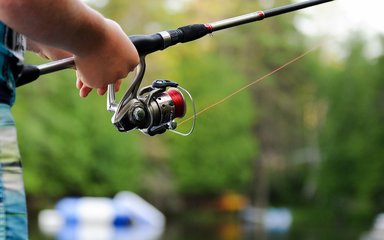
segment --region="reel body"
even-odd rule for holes
[[[187,94],[193,103],[193,99],[187,90],[181,87],[177,83],[167,80],[156,80],[149,86],[144,87],[139,90],[139,87],[144,75],[145,69],[145,60],[141,57],[141,61],[137,69],[137,73],[131,85],[119,103],[116,103],[113,83],[108,86],[107,110],[114,112],[112,119],[113,125],[121,132],[126,132],[137,129],[146,134],[152,136],[163,133],[170,130],[181,135],[187,136],[192,133],[194,127],[196,116],[195,108],[193,104],[194,118],[191,130],[186,134],[175,131],[177,124],[175,119],[184,117],[187,110],[186,105],[186,101],[184,97],[183,92]]]

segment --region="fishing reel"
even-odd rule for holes
[[[136,71],[136,74],[131,85],[125,93],[120,102],[116,103],[114,84],[108,85],[107,98],[107,110],[114,113],[111,120],[113,125],[121,132],[126,132],[137,129],[146,134],[152,136],[164,133],[168,130],[183,136],[187,136],[191,134],[194,129],[196,118],[196,111],[192,96],[188,91],[181,87],[177,83],[167,80],[156,80],[149,86],[144,87],[139,90],[142,81],[145,73],[146,64],[144,57],[142,57]],[[187,95],[192,103],[193,113],[193,119],[192,126],[189,132],[183,133],[176,131],[177,124],[175,119],[184,117],[187,110],[187,105],[183,93]]]

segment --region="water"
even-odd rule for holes
[[[157,240],[198,240],[202,239],[215,240],[294,240],[298,239],[303,240],[327,240],[331,239],[346,240],[353,240],[351,239],[361,240],[361,237],[364,233],[365,229],[337,226],[320,227],[321,223],[316,221],[316,218],[307,218],[315,220],[311,222],[294,221],[291,229],[287,233],[277,232],[267,232],[261,225],[253,224],[246,224],[240,221],[237,214],[209,213],[201,212],[203,213],[195,213],[181,214],[177,216],[167,217],[167,225],[161,237],[156,239]],[[59,238],[45,235],[38,229],[37,222],[32,221],[31,226],[30,240],[62,240]],[[155,240],[154,238],[132,238],[132,235],[126,235],[122,234],[117,238],[108,240],[118,240],[126,239],[135,240]],[[107,240],[100,235],[100,238],[92,240]],[[83,240],[91,240],[88,238]]]

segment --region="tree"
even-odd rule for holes
[[[382,125],[384,114],[382,106],[384,85],[382,81],[381,72],[383,65],[383,56],[376,61],[367,61],[362,53],[363,43],[360,38],[355,36],[355,40],[350,43],[351,49],[350,54],[336,75],[328,81],[328,89],[326,98],[329,103],[326,121],[321,136],[321,145],[323,160],[321,164],[319,197],[322,204],[332,211],[338,212],[338,218],[354,220],[370,220],[376,212],[383,210],[383,175],[384,165],[382,159],[384,155],[383,144],[384,129]]]

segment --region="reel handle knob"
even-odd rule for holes
[[[154,88],[158,88],[163,89],[163,88],[172,87],[176,88],[178,87],[178,83],[173,82],[169,80],[156,80],[152,83],[152,87]]]

